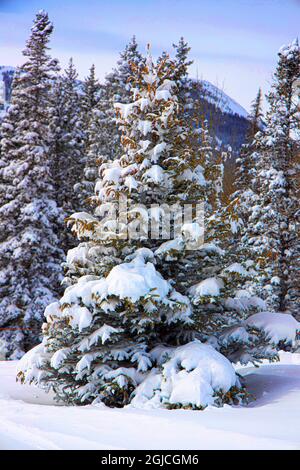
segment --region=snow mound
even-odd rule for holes
[[[264,312],[259,312],[259,313],[252,315],[246,320],[246,324],[251,327],[253,327],[264,332],[268,340],[275,345],[281,342],[289,344],[294,345],[297,337],[300,331],[300,323],[291,315],[286,313]]]
[[[153,369],[142,383],[137,388],[132,402],[132,406],[140,408],[156,408],[164,406],[179,407],[204,408],[209,405],[217,405],[218,393],[222,394],[227,392],[233,387],[239,387],[240,385],[234,369],[229,361],[212,347],[195,340],[195,341],[176,348],[163,348],[162,353],[164,360],[161,369]],[[153,352],[154,357],[157,353],[156,348]],[[157,363],[161,361],[156,357]]]

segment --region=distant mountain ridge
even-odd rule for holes
[[[220,144],[232,147],[233,151],[238,151],[245,139],[245,135],[249,124],[247,111],[233,99],[216,86],[205,80],[199,80],[200,86],[200,90],[195,97],[201,100],[204,114],[206,119],[212,123],[215,134]],[[2,65],[0,68],[0,105],[1,115],[9,104],[11,97],[12,84],[15,67],[7,66]]]
[[[225,113],[232,114],[236,114],[244,118],[248,118],[249,114],[243,107],[228,95],[222,90],[208,81],[204,80],[201,80],[201,84],[206,92],[206,99],[221,109]]]
[[[3,107],[5,103],[9,103],[11,96],[11,91],[13,78],[15,70],[15,68],[10,66],[0,66],[0,82],[2,86],[0,87],[1,99],[2,103],[3,101]]]

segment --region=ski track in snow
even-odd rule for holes
[[[208,407],[205,411],[167,410],[145,410],[128,407],[124,409],[111,409],[101,406],[68,407],[55,405],[52,395],[43,392],[32,386],[21,385],[15,382],[15,372],[16,362],[0,362],[0,449],[94,449],[98,450],[131,449],[300,449],[300,354],[282,353],[282,362],[274,365],[264,365],[259,368],[243,368],[238,371],[246,376],[249,391],[256,395],[257,400],[246,407],[234,407],[226,406],[222,408]]]

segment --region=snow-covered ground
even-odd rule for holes
[[[15,382],[16,362],[0,362],[0,449],[183,449],[300,449],[300,354],[281,353],[281,363],[272,365],[266,364],[257,369],[253,368],[244,368],[239,371],[246,377],[250,392],[256,394],[257,400],[246,407],[228,407],[218,408],[208,407],[205,411],[165,410],[141,410],[128,407],[124,409],[111,409],[100,406],[70,407],[55,405],[52,397],[33,387],[22,385]]]

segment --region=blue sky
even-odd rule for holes
[[[289,42],[300,33],[300,0],[48,0],[0,0],[0,64],[13,66],[22,63],[21,51],[28,35],[32,20],[36,11],[42,8],[48,11],[55,27],[51,44],[53,53],[64,66],[71,55],[82,78],[86,75],[91,64],[95,63],[98,75],[101,79],[110,70],[127,41],[132,35],[136,35],[142,51],[149,41],[152,45],[153,54],[156,55],[162,50],[172,51],[172,45],[182,34],[192,46],[191,58],[195,61],[190,70],[191,75],[206,79],[217,85],[247,109],[260,86],[267,92],[276,60],[276,53],[281,45]]]

